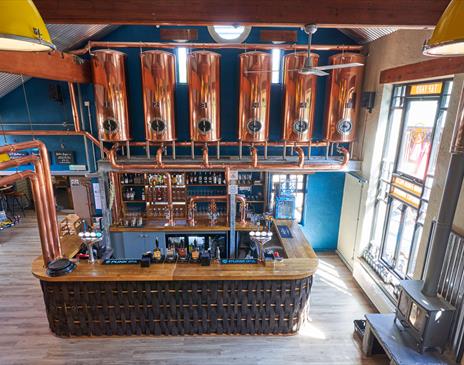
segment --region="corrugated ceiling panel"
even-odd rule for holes
[[[104,25],[82,24],[77,25],[65,24],[52,24],[47,26],[53,42],[56,46],[58,50],[62,51],[76,47],[85,42],[91,38],[98,38],[103,36],[114,30],[117,26]],[[21,78],[19,75],[4,73],[0,73],[0,98],[4,96],[16,88],[21,85]],[[29,77],[24,77],[24,81],[29,80]]]
[[[339,29],[339,30],[351,38],[359,43],[363,44],[368,43],[382,37],[395,32],[399,28],[380,28],[373,27],[369,28],[361,28]]]

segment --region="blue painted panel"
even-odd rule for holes
[[[340,218],[345,175],[344,173],[317,173],[308,176],[307,191],[305,201],[304,216],[302,230],[314,249],[319,251],[328,250],[335,250],[337,246]]]

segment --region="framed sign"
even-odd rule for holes
[[[75,155],[74,151],[68,151],[62,150],[60,151],[55,151],[54,154],[55,159],[55,163],[59,165],[70,165],[75,163]]]

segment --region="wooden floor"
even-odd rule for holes
[[[158,338],[154,337],[86,338],[60,339],[56,337],[49,331],[39,283],[30,273],[31,262],[40,252],[40,247],[36,222],[30,213],[18,226],[0,233],[0,365],[11,364],[136,364],[140,365],[149,364],[223,364],[262,364],[266,365],[281,364],[338,364],[387,364],[386,358],[365,359],[360,352],[360,346],[353,336],[353,319],[363,318],[364,313],[374,311],[351,277],[349,272],[335,254],[320,254],[320,265],[314,282],[311,300],[311,321],[295,336],[223,336]]]

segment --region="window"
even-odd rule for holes
[[[284,183],[289,182],[295,192],[295,213],[294,211],[295,220],[299,223],[301,223],[303,215],[304,202],[305,198],[305,181],[306,183],[305,175],[301,174],[272,174],[271,179],[271,186],[270,201],[268,205],[271,210],[275,209],[274,208],[275,198],[276,192],[278,185]]]
[[[187,48],[182,47],[178,47],[180,48],[177,48],[177,63],[178,73],[177,71],[178,77],[178,82],[181,83],[187,83]]]
[[[275,84],[281,83],[280,82],[281,77],[280,74],[281,54],[281,50],[279,49],[272,49],[272,83]]]
[[[421,237],[435,171],[436,162],[441,136],[449,102],[452,84],[451,80],[437,81],[394,86],[390,110],[389,125],[382,161],[380,179],[376,199],[374,222],[371,233],[370,253],[377,260],[375,264],[384,266],[400,279],[411,278],[414,272],[419,244]]]
[[[217,25],[212,26],[208,26],[208,30],[212,38],[218,43],[243,43],[250,33],[252,27],[244,26],[239,26]]]

